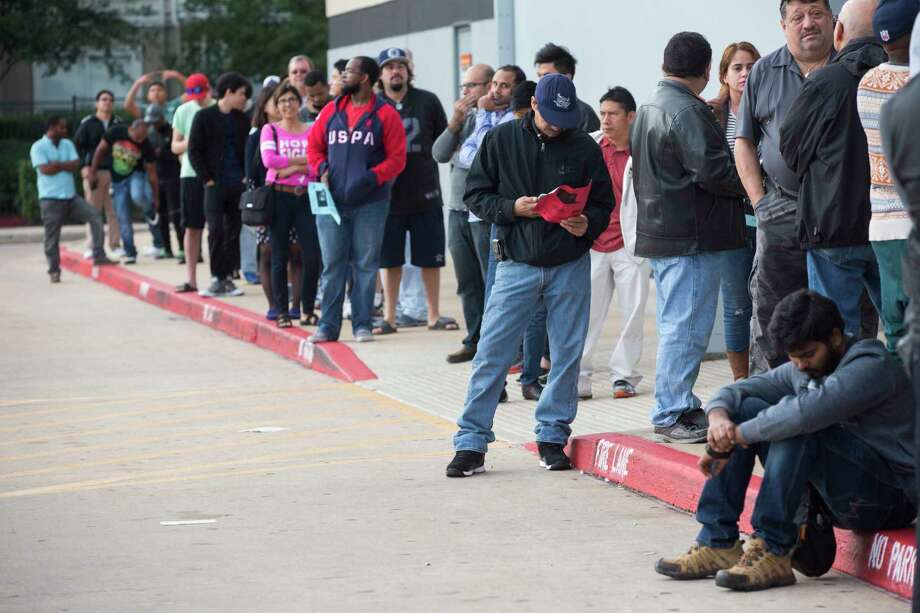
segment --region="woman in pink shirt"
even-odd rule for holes
[[[303,262],[303,280],[301,301],[303,312],[302,325],[316,325],[317,318],[313,311],[321,265],[321,257],[314,216],[311,211],[306,188],[312,178],[307,163],[307,139],[309,128],[297,115],[303,99],[294,86],[285,80],[273,93],[274,104],[281,117],[280,121],[263,126],[260,139],[260,148],[263,164],[267,170],[266,183],[273,185],[274,197],[270,236],[271,250],[271,271],[273,302],[279,313],[276,326],[283,329],[291,326],[291,319],[284,307],[288,304],[288,285],[286,265],[289,251],[288,236],[291,228],[295,228]]]

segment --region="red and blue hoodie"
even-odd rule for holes
[[[355,207],[388,199],[393,182],[406,166],[406,133],[399,113],[379,95],[374,95],[368,103],[358,106],[353,104],[350,96],[340,96],[325,106],[311,129],[308,140],[308,163],[320,177],[324,172],[329,171],[329,187],[337,207]]]

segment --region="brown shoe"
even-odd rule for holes
[[[94,258],[92,263],[96,266],[113,265],[117,265],[118,263],[117,261],[107,258],[109,257],[102,257]]]
[[[51,283],[60,283],[61,279],[61,275],[60,271],[56,271],[54,272],[50,272],[49,275],[49,279]]]
[[[737,564],[743,553],[742,543],[739,539],[731,548],[716,548],[694,544],[687,553],[671,559],[662,558],[656,562],[655,569],[658,573],[675,579],[682,580],[700,579],[710,577]]]
[[[749,541],[746,549],[740,560],[731,568],[719,571],[716,575],[715,581],[717,586],[739,591],[754,591],[795,584],[796,578],[791,567],[791,555],[782,556],[771,553],[762,539],[755,537]]]
[[[461,363],[470,361],[475,357],[476,349],[465,345],[460,349],[450,354],[449,353],[446,359],[447,363]]]

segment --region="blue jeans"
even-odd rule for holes
[[[552,268],[542,268],[508,260],[497,263],[492,294],[486,307],[481,336],[473,366],[466,403],[458,422],[459,430],[453,439],[456,451],[469,450],[486,453],[488,443],[496,440],[492,428],[498,402],[509,368],[515,359],[526,328],[538,306],[545,305],[550,336],[550,347],[554,360],[548,383],[536,405],[536,441],[565,444],[571,432],[570,425],[577,414],[577,382],[580,360],[588,325],[590,301],[590,258],[586,253],[575,260]]]
[[[748,246],[738,249],[720,252],[721,290],[726,350],[730,352],[745,352],[749,350],[751,337],[750,330],[751,319],[753,312],[752,298],[749,288],[754,256],[754,237],[749,235]]]
[[[158,225],[148,223],[155,218],[156,214],[153,207],[153,199],[152,188],[145,173],[140,171],[135,171],[126,179],[112,184],[113,190],[113,202],[126,255],[130,257],[137,257],[137,250],[133,238],[132,211],[132,203],[140,206],[153,238],[154,247],[162,248],[163,243]]]
[[[547,349],[548,339],[546,323],[547,319],[546,306],[541,304],[534,312],[524,334],[523,344],[515,358],[523,356],[522,372],[520,381],[522,385],[534,384],[542,373],[541,361]],[[488,250],[488,258],[485,281],[485,302],[486,308],[494,284],[497,265],[498,263],[490,246]],[[490,240],[496,238],[497,234],[496,228],[492,224],[490,232]]]
[[[838,425],[820,431],[770,443],[757,443],[746,448],[736,447],[722,472],[706,481],[698,505],[696,518],[703,526],[696,540],[704,546],[730,548],[738,538],[738,524],[755,461],[758,456],[764,468],[764,475],[756,501],[752,519],[755,535],[763,539],[770,551],[778,555],[787,555],[796,543],[798,531],[796,515],[805,495],[807,484],[812,484],[830,512],[835,526],[846,529],[864,531],[900,528],[910,525],[916,515],[916,507],[905,493],[915,486],[913,478],[900,477],[874,449]],[[759,398],[749,396],[743,402],[734,421],[740,423],[751,419],[771,405]]]
[[[656,320],[659,337],[656,366],[655,391],[655,404],[651,416],[652,424],[657,427],[672,426],[682,414],[701,407],[701,402],[693,390],[715,321],[720,281],[720,254],[715,252],[676,257],[650,258],[656,284],[657,297]]]
[[[389,200],[352,207],[339,208],[341,226],[329,215],[317,215],[316,222],[324,267],[321,280],[323,297],[322,312],[318,329],[333,340],[338,339],[342,324],[342,312],[347,278],[352,271],[355,278],[349,296],[352,308],[352,330],[370,330],[376,281],[384,229],[389,211]]]
[[[860,301],[865,288],[877,310],[881,311],[881,295],[879,269],[875,254],[869,244],[856,246],[812,249],[807,251],[807,265],[809,288],[827,297],[836,303],[844,320],[846,334],[859,338],[861,319]]]

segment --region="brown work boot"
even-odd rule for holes
[[[700,579],[710,577],[724,569],[730,568],[737,563],[742,556],[743,550],[740,539],[730,548],[716,548],[694,544],[687,553],[671,559],[663,558],[656,562],[655,569],[657,573],[681,580]]]
[[[746,550],[737,564],[726,570],[720,570],[716,575],[715,581],[718,586],[740,591],[754,591],[795,584],[796,580],[791,564],[791,555],[782,556],[771,553],[762,539],[755,537],[748,542]]]

